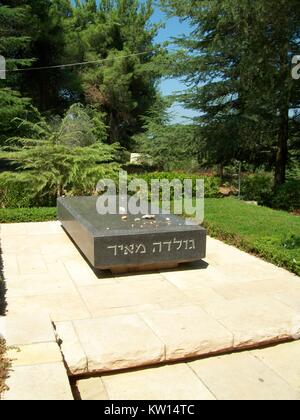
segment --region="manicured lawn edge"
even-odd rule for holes
[[[300,239],[300,217],[294,216],[282,211],[278,211],[264,207],[251,205],[236,199],[206,199],[205,204],[205,220],[203,225],[207,230],[209,235],[226,243],[234,246],[246,252],[259,257],[277,266],[287,269],[295,274],[300,275],[300,249],[299,245],[294,248],[289,249],[285,244],[293,237]]]
[[[38,222],[53,221],[57,219],[57,212],[56,208],[9,208],[5,209],[0,209],[0,223],[17,223],[34,222]]]
[[[202,225],[207,229],[208,234],[213,238],[217,239],[229,245],[231,245],[239,249],[255,256],[259,257],[267,262],[271,263],[277,266],[285,269],[299,276],[300,276],[300,269],[295,263],[284,257],[277,254],[276,249],[258,248],[254,244],[248,243],[237,235],[235,235],[229,232],[222,231],[212,224],[212,226],[208,221]]]

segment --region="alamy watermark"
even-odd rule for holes
[[[299,80],[300,78],[300,55],[295,55],[292,59],[293,68],[292,69],[292,78],[295,80]]]
[[[0,79],[2,80],[6,79],[6,61],[5,56],[4,58],[1,54],[0,56]]]
[[[192,222],[202,223],[204,219],[204,179],[186,179],[182,180],[178,179],[174,179],[170,181],[166,179],[152,179],[150,184],[143,179],[136,178],[129,181],[127,171],[120,171],[117,185],[112,179],[104,179],[99,181],[97,187],[97,192],[99,195],[97,202],[97,212],[101,215],[111,214],[128,215],[157,215],[161,214],[166,215],[173,213],[177,215],[187,215],[187,223]]]

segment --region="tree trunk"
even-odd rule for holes
[[[224,164],[222,163],[221,162],[218,166],[218,176],[220,177],[221,181],[222,183],[224,179]]]
[[[288,112],[289,114],[288,108],[283,111],[280,117],[280,122],[278,134],[277,153],[276,157],[275,176],[275,186],[285,183],[286,179],[286,169],[288,157],[288,148],[289,126],[289,117]]]
[[[280,54],[280,101],[278,105],[279,113],[279,120],[277,144],[277,151],[275,167],[275,187],[286,182],[286,169],[288,157],[289,120],[289,108],[291,88],[290,81],[289,58],[288,51],[289,53],[289,44],[285,41],[282,46]]]

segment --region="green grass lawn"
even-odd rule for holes
[[[234,245],[248,252],[254,253],[275,264],[284,267],[297,274],[300,275],[300,217],[293,216],[285,212],[277,211],[263,207],[259,207],[242,202],[235,199],[206,199],[205,204],[205,220],[204,224],[211,236],[218,238],[226,242]]]
[[[255,254],[279,266],[281,266],[299,275],[300,275],[300,217],[293,216],[285,212],[277,211],[268,208],[255,206],[231,198],[229,199],[206,199],[205,204],[205,220],[204,224],[210,235],[242,249]],[[39,209],[0,209],[0,223],[26,222],[33,221],[47,221],[56,219],[56,208],[41,208]]]

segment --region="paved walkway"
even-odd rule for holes
[[[49,372],[45,386],[53,390],[46,393],[37,381],[37,392],[68,399],[72,397],[69,389],[67,376],[62,359],[66,363],[69,375],[108,372],[201,356],[208,356],[217,352],[228,352],[299,337],[300,325],[300,279],[288,272],[213,239],[208,239],[208,257],[205,262],[187,266],[179,270],[138,275],[114,276],[101,273],[96,275],[61,228],[59,222],[1,225],[1,244],[7,290],[8,314],[1,323],[8,345],[19,347],[12,355],[16,359],[9,383],[11,387],[11,398],[18,393],[18,384],[23,384],[21,394],[29,381],[28,392],[32,392],[30,380],[34,380],[35,376],[30,374],[32,366],[37,378]],[[58,377],[63,389],[55,386]]]
[[[221,356],[217,356],[188,363],[175,364],[118,374],[99,377],[77,381],[76,387],[82,400],[218,400],[300,400],[300,341],[292,343],[285,344],[270,348],[248,352],[244,352]]]

